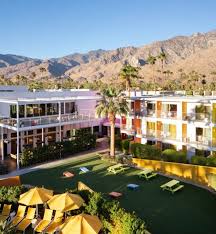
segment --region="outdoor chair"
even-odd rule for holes
[[[0,222],[4,222],[8,219],[10,215],[11,207],[13,205],[10,205],[4,204],[2,212],[0,215]]]
[[[39,233],[43,231],[52,221],[53,210],[49,209],[45,209],[44,215],[42,220],[39,221],[39,222],[34,229],[35,232],[39,232]]]
[[[43,230],[43,233],[54,233],[59,226],[63,224],[63,219],[64,213],[60,212],[61,211],[56,211],[53,221]]]
[[[13,226],[17,226],[24,218],[26,209],[26,206],[20,205],[19,206],[17,212],[15,216],[14,218],[13,216],[12,222],[11,222]]]
[[[17,230],[25,232],[25,230],[29,227],[32,222],[33,219],[35,219],[36,212],[36,208],[33,208],[29,207],[27,211],[27,213],[23,220],[18,224],[16,228]]]

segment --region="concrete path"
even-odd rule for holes
[[[16,170],[4,175],[0,175],[0,179],[2,179],[10,177],[17,176],[31,172],[38,170],[55,167],[60,165],[64,165],[77,160],[77,159],[81,160],[86,158],[87,157],[92,157],[96,155],[96,153],[98,153],[103,152],[108,150],[107,145],[103,145],[102,147],[98,147],[97,149],[88,151],[87,152],[83,152],[76,154],[75,154],[70,157],[69,157],[62,159],[49,162],[45,162],[41,164],[38,164],[34,166],[28,167],[18,170]]]

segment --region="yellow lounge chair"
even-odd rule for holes
[[[45,209],[44,216],[42,220],[38,223],[34,229],[35,232],[41,232],[50,224],[52,220],[53,210],[47,209]]]
[[[63,215],[65,214],[59,211],[56,211],[55,216],[51,224],[46,227],[43,232],[45,233],[49,233],[50,234],[55,232],[58,227],[62,224],[63,224]]]
[[[33,208],[29,207],[27,213],[27,214],[23,220],[18,224],[16,228],[17,230],[25,232],[26,229],[28,228],[32,221],[35,217],[36,212],[36,208]]]
[[[19,205],[16,215],[13,219],[11,223],[12,223],[13,226],[17,226],[24,218],[26,209],[26,206],[20,205]]]
[[[4,222],[8,219],[10,214],[11,208],[12,205],[10,205],[4,204],[2,212],[0,215],[0,222]]]

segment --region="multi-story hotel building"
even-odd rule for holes
[[[122,118],[121,132],[124,137],[129,136],[133,136],[135,141],[144,144],[155,144],[162,149],[173,147],[179,150],[187,150],[188,157],[201,152],[206,156],[216,151],[216,96],[187,96],[179,92],[180,93],[142,92],[131,92],[129,100],[130,111],[127,116]]]
[[[97,101],[100,97],[93,91],[81,89],[77,90],[55,90],[30,92],[24,87],[0,86],[0,152],[1,160],[3,160],[9,155],[16,158],[18,168],[19,166],[19,162],[20,154],[25,146],[36,147],[39,145],[48,144],[52,142],[66,140],[70,138],[73,134],[74,129],[91,127],[92,131],[101,131],[102,120],[95,117],[95,108]]]

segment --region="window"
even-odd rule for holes
[[[73,102],[68,102],[66,103],[65,104],[65,113],[70,114],[70,113],[74,113],[75,111],[75,103]]]
[[[33,117],[34,112],[33,109],[33,105],[31,104],[30,104],[26,105],[27,118],[28,117]]]
[[[61,103],[61,114],[64,114],[64,103]]]
[[[25,106],[24,105],[20,105],[19,108],[19,116],[20,118],[24,118],[25,116]]]
[[[16,118],[17,116],[16,117],[17,109],[16,105],[10,105],[10,117],[12,118]]]
[[[45,110],[45,104],[40,104],[39,107],[40,116],[42,116],[46,115]]]
[[[58,114],[58,103],[48,103],[47,106],[47,115],[54,115]]]

